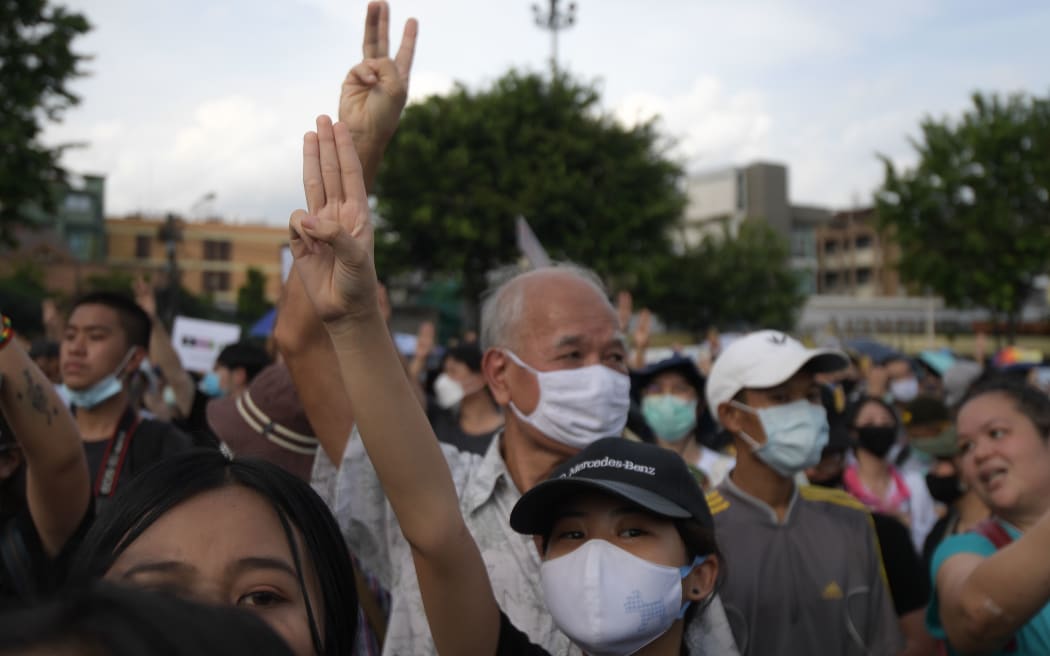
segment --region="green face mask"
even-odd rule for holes
[[[697,400],[686,400],[670,394],[651,395],[644,398],[642,404],[642,412],[649,426],[660,439],[670,442],[676,442],[682,439],[692,431],[696,425],[696,416]]]

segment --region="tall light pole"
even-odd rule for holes
[[[570,2],[567,11],[563,12],[559,9],[559,0],[549,0],[549,8],[545,14],[538,4],[532,5],[536,26],[551,32],[551,55],[550,60],[552,79],[557,77],[558,35],[560,31],[567,29],[575,24],[576,2]]]

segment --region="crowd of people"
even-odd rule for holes
[[[442,346],[426,323],[408,356],[391,339],[389,305],[375,268],[368,192],[405,103],[417,32],[416,21],[407,21],[399,50],[390,56],[388,6],[376,1],[367,8],[363,59],[344,80],[337,123],[321,115],[302,145],[305,206],[288,220],[294,266],[283,290],[271,345],[240,342],[223,348],[212,371],[197,377],[183,368],[144,280],[130,294],[94,293],[75,299],[63,317],[45,305],[58,342],[27,341],[5,317],[0,326],[0,654],[366,654],[815,655],[1050,654],[1050,397],[1022,373],[942,354],[871,356],[848,348],[811,348],[781,331],[757,329],[728,341],[712,330],[703,356],[647,361],[649,313],[632,320],[629,297],[613,305],[600,279],[581,265],[557,265],[519,273],[499,283],[482,301],[480,330]]]

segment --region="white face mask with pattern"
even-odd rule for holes
[[[548,438],[580,450],[600,438],[620,435],[626,425],[629,408],[630,379],[627,375],[600,364],[576,368],[551,371],[539,371],[526,364],[510,350],[503,350],[509,358],[536,377],[539,388],[539,398],[536,408],[527,416],[511,400],[510,407],[521,420],[533,426]]]
[[[692,564],[681,567],[663,566],[644,560],[602,539],[591,539],[570,553],[544,562],[541,567],[541,580],[546,605],[556,624],[573,642],[591,656],[623,656],[634,653],[663,635],[676,620],[682,618],[690,603],[682,601],[682,580],[705,558],[697,557]]]

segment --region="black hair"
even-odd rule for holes
[[[688,626],[697,614],[703,612],[712,602],[721,589],[727,577],[727,564],[717,544],[714,528],[703,524],[694,519],[680,519],[674,521],[675,528],[685,545],[690,564],[697,557],[714,557],[717,561],[719,569],[712,593],[702,602],[691,604],[684,618],[684,625]]]
[[[445,361],[450,358],[465,365],[474,373],[480,373],[482,366],[482,353],[479,347],[476,343],[464,343],[448,348],[442,360],[442,369]]]
[[[42,338],[34,340],[31,344],[28,355],[31,359],[35,360],[39,358],[58,358],[60,354],[60,346],[58,342],[50,339]]]
[[[846,428],[850,430],[856,428],[855,422],[861,410],[867,405],[873,403],[880,406],[888,411],[894,420],[894,428],[899,429],[901,424],[901,420],[895,409],[889,404],[880,398],[872,396],[865,396],[849,404],[843,413],[843,421]]]
[[[228,459],[218,451],[198,449],[179,454],[149,468],[123,488],[106,507],[84,539],[72,568],[72,580],[77,581],[101,578],[128,546],[158,519],[177,505],[199,494],[232,485],[240,485],[257,493],[272,504],[284,529],[304,597],[313,641],[318,655],[349,653],[353,644],[358,609],[352,563],[338,526],[324,502],[307,483],[273,464],[257,459]],[[316,572],[320,586],[325,620],[323,641],[306,588],[301,558],[292,526],[296,529]]]
[[[129,345],[148,349],[149,345],[152,323],[148,314],[128,295],[112,292],[92,292],[79,297],[71,304],[70,315],[78,307],[84,305],[101,305],[112,309],[117,313],[119,321]]]
[[[222,349],[217,357],[216,363],[232,370],[242,367],[245,371],[248,383],[271,362],[270,356],[265,349],[251,341],[242,341],[229,345]]]
[[[22,608],[0,615],[0,633],[3,637],[0,654],[49,653],[75,647],[76,652],[102,656],[138,656],[142,654],[162,654],[166,656],[291,656],[292,652],[276,633],[258,616],[238,608],[206,606],[156,592],[116,585],[96,583],[89,587],[68,592],[58,599],[34,607]]]
[[[1036,428],[1039,435],[1044,441],[1050,440],[1050,397],[1040,390],[1013,376],[1005,375],[1001,376],[991,376],[975,383],[970,389],[958,406],[959,409],[978,397],[990,394],[998,394],[1006,397],[1013,402],[1019,412],[1025,415]]]

